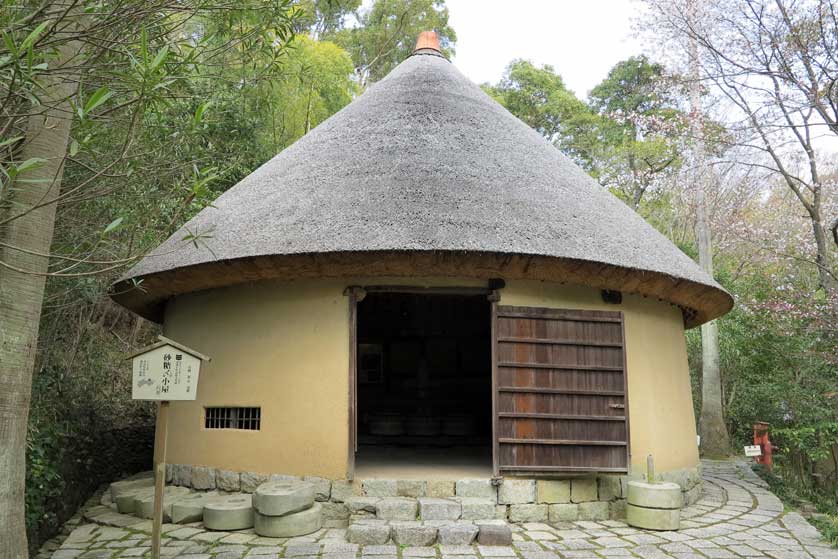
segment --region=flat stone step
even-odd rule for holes
[[[494,499],[477,497],[454,497],[446,498],[424,497],[415,498],[401,497],[369,497],[359,496],[346,499],[345,503],[351,515],[356,519],[372,518],[388,521],[451,521],[462,520],[467,521],[490,520],[496,519],[498,514],[498,506]]]
[[[171,522],[171,517],[172,507],[174,503],[192,493],[187,487],[167,486],[163,490],[163,522]],[[154,504],[154,493],[153,488],[150,494],[139,494],[134,501],[134,515],[141,518],[148,519],[153,518]]]
[[[136,503],[138,498],[153,496],[154,492],[154,486],[148,487],[140,487],[125,491],[119,493],[113,500],[117,508],[117,512],[124,514],[134,514],[136,510]]]
[[[184,524],[203,520],[203,513],[205,505],[224,498],[225,496],[220,494],[216,491],[210,491],[208,492],[196,492],[187,495],[172,504],[171,517],[171,522],[177,524]]]
[[[149,475],[145,475],[141,477],[123,480],[111,483],[109,487],[109,490],[112,500],[114,500],[121,495],[128,493],[135,492],[140,489],[152,487],[154,486],[154,479]]]
[[[512,529],[506,521],[493,519],[480,521],[456,520],[389,520],[370,518],[354,519],[347,529],[347,538],[350,543],[365,545],[383,545],[389,542],[406,546],[432,546],[438,543],[442,545],[470,545],[476,541],[483,545],[512,545]]]

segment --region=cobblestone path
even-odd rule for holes
[[[200,525],[164,525],[163,556],[184,559],[268,559],[285,558],[308,559],[403,559],[412,558],[447,559],[607,559],[611,558],[674,559],[838,559],[838,551],[820,539],[818,532],[798,513],[784,511],[783,504],[746,465],[727,462],[704,462],[704,494],[698,502],[682,511],[682,529],[676,532],[656,532],[634,529],[616,520],[551,523],[529,523],[513,525],[513,545],[506,547],[463,546],[401,547],[395,545],[363,546],[347,543],[344,529],[325,529],[309,536],[285,540],[259,537],[249,531],[231,533],[204,531]],[[57,548],[56,542],[41,551],[40,559],[111,559],[150,556],[150,521],[125,516],[131,523],[123,527],[80,522]],[[109,519],[114,524],[121,524],[115,512]]]

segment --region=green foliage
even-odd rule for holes
[[[362,40],[355,52],[375,47],[383,32],[399,31],[399,49],[415,40],[416,29],[440,25],[445,41],[454,40],[442,2],[383,3],[372,10],[380,19],[387,10],[399,12],[404,26],[394,30],[380,20],[375,32],[343,33],[345,19],[359,9],[360,0],[273,0],[220,4],[206,0],[186,0],[173,9],[166,3],[140,16],[129,33],[120,34],[91,62],[83,61],[85,79],[72,101],[73,121],[64,174],[64,191],[73,193],[59,208],[52,251],[58,255],[51,269],[92,275],[51,277],[48,281],[40,337],[41,350],[34,383],[27,456],[27,523],[32,549],[54,532],[101,481],[95,474],[118,475],[95,464],[102,439],[111,429],[152,423],[153,411],[148,405],[131,401],[124,354],[152,340],[157,329],[112,304],[106,296],[109,284],[138,256],[152,248],[239,180],[350,102],[359,90],[356,63],[344,48],[324,37]],[[15,59],[0,53],[0,78],[9,78],[19,98],[35,100],[38,76],[51,56],[37,47],[37,21],[5,34],[17,52],[32,51]],[[7,127],[11,133],[0,139],[1,186],[26,181],[24,173],[41,163],[36,160],[21,161],[17,156],[26,131],[24,118]],[[387,46],[370,71],[385,72],[403,55]],[[183,241],[201,245],[214,232],[194,230]],[[110,4],[104,2],[96,13],[107,14]],[[113,466],[129,468],[135,465],[114,461]],[[15,17],[26,15],[19,5]]]
[[[103,432],[115,429],[149,425],[153,422],[153,408],[147,403],[134,401],[125,396],[130,393],[130,376],[124,369],[124,350],[113,342],[115,333],[124,333],[129,325],[111,322],[117,315],[111,310],[104,318],[111,330],[107,332],[100,323],[102,317],[95,314],[96,307],[78,305],[74,313],[60,313],[72,323],[59,323],[48,319],[44,321],[44,340],[48,340],[50,350],[46,352],[34,381],[27,442],[26,519],[30,542],[35,550],[39,541],[60,529],[62,523],[108,475],[137,471],[135,464],[148,457],[126,455],[137,450],[126,446],[122,449],[102,448],[108,444],[100,439]],[[91,278],[86,294],[94,299],[99,294],[99,282]],[[102,459],[111,456],[115,450],[120,458],[103,467]],[[138,342],[145,343],[150,339],[145,336]]]
[[[366,86],[380,79],[386,75],[412,52],[420,32],[430,30],[437,31],[443,53],[450,58],[454,54],[455,32],[448,22],[449,14],[444,0],[375,0],[370,8],[357,10],[354,15],[358,22],[357,26],[341,29],[335,32],[324,34],[323,38],[333,41],[348,52],[353,60],[361,85]]]
[[[838,480],[829,477],[821,470],[832,461],[831,450],[838,442],[838,412],[835,389],[838,384],[838,370],[835,365],[836,339],[828,320],[830,313],[827,302],[819,302],[803,292],[780,290],[762,272],[754,276],[734,274],[736,262],[719,259],[717,279],[738,296],[737,306],[726,316],[718,320],[720,336],[720,364],[723,380],[725,412],[728,429],[736,446],[751,444],[753,423],[763,420],[771,424],[770,437],[778,448],[775,458],[786,486],[809,494],[819,491],[838,492]],[[687,336],[696,410],[700,409],[701,348],[699,332],[691,331]]]
[[[583,167],[595,178],[637,210],[647,191],[659,190],[658,183],[677,172],[681,165],[680,152],[685,122],[662,65],[652,63],[644,56],[630,58],[617,64],[603,81],[590,92],[588,104],[582,101],[566,87],[562,79],[551,66],[536,67],[530,62],[522,60],[512,61],[498,85],[483,85],[486,91],[517,117],[535,129]]]
[[[675,106],[676,102],[672,92],[662,83],[665,76],[665,68],[661,64],[650,62],[645,55],[629,58],[616,64],[609,72],[606,78],[589,93],[590,105],[599,112],[627,115],[636,114],[650,114]]]
[[[55,424],[48,423],[40,427],[30,422],[27,441],[26,502],[26,523],[30,534],[45,526],[52,530],[58,529],[60,522],[58,515],[54,509],[49,506],[51,502],[61,497],[66,485],[60,471],[60,466],[65,458],[62,442],[62,434]]]
[[[348,17],[359,9],[361,5],[361,0],[300,0],[297,5],[301,13],[298,23],[297,32],[302,33],[310,30],[315,38],[319,37],[325,34],[334,33],[344,28]]]
[[[326,41],[316,41],[302,36],[289,54],[283,77],[272,82],[264,93],[269,100],[268,117],[261,127],[261,141],[270,147],[270,151],[277,152],[295,141],[321,122],[348,104],[358,89],[353,77],[353,63],[347,52],[333,43]]]
[[[838,515],[827,515],[823,517],[818,517],[810,519],[810,522],[818,529],[825,540],[830,543],[832,547],[838,549]]]
[[[818,513],[810,515],[808,520],[819,530],[821,534],[834,548],[838,548],[838,493],[827,494],[786,482],[776,471],[770,472],[761,465],[755,465],[754,469],[757,474],[768,483],[770,489],[775,494],[788,506],[794,508],[799,508],[804,505],[808,507],[814,506]]]
[[[515,60],[508,65],[500,82],[493,86],[484,83],[483,89],[514,115],[536,130],[574,160],[590,169],[595,147],[598,142],[597,133],[601,123],[599,117],[592,111],[569,90],[551,65],[536,67],[528,60]]]

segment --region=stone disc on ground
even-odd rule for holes
[[[154,486],[150,487],[141,487],[128,490],[117,495],[114,499],[118,512],[124,514],[133,514],[136,509],[136,500],[154,495]]]
[[[112,498],[114,500],[121,495],[135,491],[143,488],[154,487],[154,478],[149,476],[145,476],[135,479],[129,479],[115,482],[110,484],[109,490]]]
[[[253,495],[253,508],[264,516],[280,516],[308,509],[313,505],[315,498],[315,488],[312,483],[296,480],[278,480],[264,483],[257,487]]]
[[[256,534],[265,537],[293,537],[306,535],[318,531],[322,526],[322,503],[316,502],[309,508],[305,510],[280,516],[268,516],[254,511],[254,526]]]
[[[209,503],[224,497],[216,491],[210,491],[208,492],[198,492],[192,493],[173,503],[171,510],[171,522],[177,524],[182,524],[200,521],[203,519],[203,510],[205,505]]]
[[[680,526],[680,509],[660,509],[639,507],[629,504],[626,507],[626,520],[629,525],[635,527],[649,530],[672,531],[679,530]]]
[[[163,492],[163,522],[170,522],[171,518],[171,509],[173,503],[191,493],[190,488],[182,487],[166,486]],[[135,506],[134,515],[143,518],[149,519],[153,518],[154,504],[154,492],[152,491],[150,495],[139,497],[135,499]]]
[[[670,482],[657,482],[651,483],[639,481],[630,481],[627,485],[627,503],[641,507],[661,509],[680,509],[683,505],[683,498],[680,486],[678,484]]]
[[[254,513],[252,505],[252,494],[231,494],[205,504],[203,515],[203,523],[205,528],[209,530],[220,530],[225,531],[246,529],[253,527],[254,519]]]

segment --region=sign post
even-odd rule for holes
[[[762,456],[762,447],[759,445],[746,445],[744,447],[745,457],[758,457]]]
[[[154,455],[154,475],[155,479],[152,536],[152,559],[159,559],[163,511],[163,500],[166,472],[166,454],[170,401],[195,400],[201,363],[211,359],[198,352],[160,335],[158,342],[128,356],[132,361],[132,398],[136,400],[159,401],[155,432]]]
[[[166,400],[159,401],[155,433],[154,456],[154,476],[155,482],[152,533],[152,555],[153,559],[159,559],[161,538],[163,505],[163,492],[166,474],[166,452],[169,408],[170,402]]]

